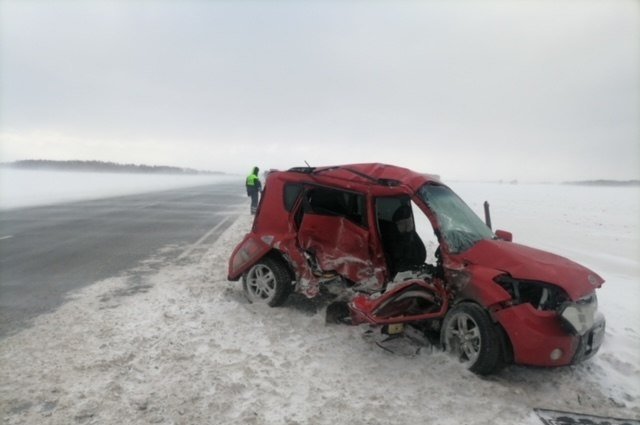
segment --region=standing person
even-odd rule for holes
[[[258,203],[258,198],[262,188],[260,180],[258,176],[259,169],[256,165],[251,173],[247,176],[246,180],[246,184],[247,194],[251,199],[251,214],[255,214],[257,209]]]

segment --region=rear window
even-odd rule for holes
[[[290,212],[291,212],[299,196],[302,191],[303,187],[301,184],[287,184],[284,188],[284,199],[285,209]]]
[[[361,194],[334,189],[322,188],[311,188],[306,193],[305,212],[313,214],[336,216],[344,217],[357,224],[363,226],[367,226],[365,203],[365,197]]]

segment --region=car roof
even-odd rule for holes
[[[375,187],[383,187],[387,188],[402,187],[403,191],[414,192],[427,183],[441,183],[438,176],[430,174],[417,172],[406,168],[380,163],[359,163],[317,167],[295,167],[283,173],[296,174],[300,180],[343,187],[348,188],[370,190]],[[305,179],[302,174],[309,177]]]

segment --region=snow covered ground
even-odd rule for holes
[[[94,199],[192,186],[202,185],[231,180],[241,180],[241,177],[228,175],[180,175],[156,174],[102,173],[29,170],[0,168],[0,209],[8,209],[90,199]]]
[[[515,241],[562,254],[595,270],[607,280],[599,294],[599,307],[608,319],[605,343],[597,357],[580,365],[555,369],[511,367],[494,376],[482,378],[469,372],[443,353],[425,348],[414,356],[393,355],[377,347],[366,335],[367,326],[325,325],[323,304],[294,296],[280,309],[246,302],[239,282],[226,281],[226,266],[231,250],[252,225],[244,205],[233,225],[212,245],[185,258],[177,259],[181,246],[160,247],[156,255],[123,275],[96,283],[74,294],[59,310],[39,317],[31,328],[0,341],[0,412],[5,424],[147,424],[413,424],[542,424],[531,409],[537,407],[640,419],[640,222],[640,189],[546,185],[450,184],[480,214],[485,198],[491,202],[494,227],[512,231]]]

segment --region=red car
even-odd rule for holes
[[[293,291],[312,297],[337,285],[346,301],[348,323],[380,325],[387,333],[400,332],[408,326],[436,336],[444,348],[455,355],[472,371],[479,374],[490,374],[509,363],[539,366],[557,366],[574,364],[594,355],[602,343],[605,325],[604,317],[598,312],[595,291],[605,281],[594,272],[563,257],[512,242],[511,233],[499,230],[494,232],[447,186],[434,176],[384,164],[354,164],[341,166],[295,168],[269,174],[252,229],[235,249],[229,261],[228,279],[234,281],[241,279],[248,300],[264,302],[271,306],[280,306]],[[429,226],[433,241],[426,244],[415,228],[420,219]]]

